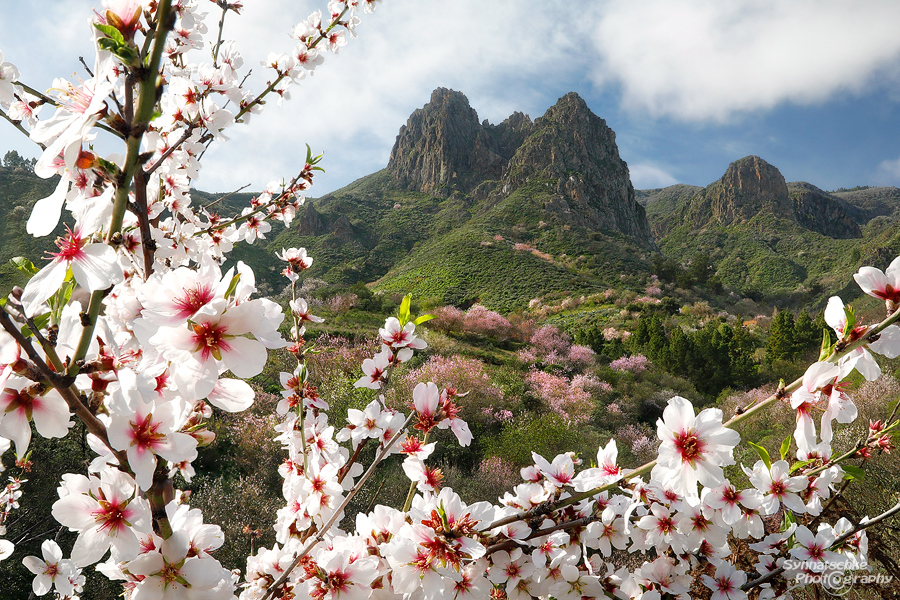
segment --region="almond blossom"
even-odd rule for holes
[[[128,475],[113,469],[104,469],[99,477],[70,476],[59,489],[60,499],[53,504],[52,513],[55,519],[71,530],[80,532],[72,549],[71,558],[75,565],[80,567],[92,564],[100,560],[108,549],[112,549],[112,557],[123,562],[138,557],[140,546],[136,532],[149,532],[151,518],[149,505],[146,500],[136,495],[135,485]]]
[[[860,267],[859,271],[853,276],[856,282],[865,293],[884,300],[890,312],[896,309],[900,300],[900,257],[894,259],[885,271],[869,266]]]
[[[759,508],[766,514],[774,514],[778,509],[780,504],[797,514],[805,513],[805,505],[797,493],[805,489],[809,482],[807,477],[801,476],[789,477],[789,464],[784,460],[775,461],[769,467],[760,459],[751,470],[744,468],[751,482],[763,495],[763,501]]]
[[[0,435],[15,442],[17,456],[24,457],[31,440],[31,426],[29,421],[33,421],[35,428],[40,435],[46,438],[65,437],[73,424],[70,420],[70,412],[66,402],[54,388],[44,392],[34,386],[32,381],[14,375],[8,378],[0,395]]]
[[[15,84],[19,77],[19,71],[12,63],[3,61],[4,57],[2,50],[0,53],[0,106],[6,107],[15,100],[15,94],[17,86]]]
[[[64,559],[61,549],[54,540],[45,540],[41,546],[42,558],[28,556],[23,559],[23,563],[27,569],[36,575],[32,583],[32,588],[35,595],[41,596],[55,588],[59,595],[65,597],[74,595],[75,589],[72,580],[78,577],[79,571],[71,560]]]
[[[273,327],[266,322],[266,314],[259,311],[263,304],[257,300],[250,301],[228,308],[226,299],[217,298],[202,306],[193,316],[189,328],[163,328],[150,339],[150,343],[157,345],[171,362],[175,381],[180,391],[190,398],[203,398],[215,388],[221,366],[231,371],[238,377],[251,377],[261,371],[267,358],[266,348],[279,344],[243,336],[249,333],[265,332]]]
[[[707,408],[695,415],[690,401],[676,396],[670,400],[663,414],[663,418],[657,421],[657,434],[661,442],[655,474],[662,483],[671,486],[674,491],[690,498],[698,498],[697,482],[709,488],[721,485],[726,481],[721,467],[734,464],[733,449],[741,439],[738,433],[722,426],[722,410]]]
[[[702,578],[704,585],[713,591],[711,600],[742,600],[747,598],[747,593],[739,588],[746,583],[747,577],[746,573],[736,568],[731,564],[723,560],[717,565],[714,577],[707,575],[703,575]]]
[[[197,440],[190,435],[178,431],[185,423],[189,410],[183,401],[147,401],[140,395],[134,373],[128,369],[119,370],[119,388],[114,392],[110,405],[113,410],[108,428],[109,440],[114,449],[126,451],[129,466],[133,470],[136,483],[141,490],[148,490],[152,484],[153,474],[157,465],[157,456],[177,464],[196,458]]]
[[[22,295],[22,302],[26,315],[32,316],[36,314],[42,303],[55,294],[65,280],[67,272],[71,268],[75,281],[89,292],[105,289],[124,280],[123,272],[118,263],[115,249],[104,243],[92,243],[88,238],[82,237],[80,230],[69,230],[65,238],[61,238],[56,241],[59,252],[52,254],[52,262],[42,269],[29,280]]]

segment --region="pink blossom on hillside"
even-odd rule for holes
[[[610,341],[618,339],[624,340],[630,337],[631,333],[627,331],[621,330],[623,331],[618,330],[613,327],[608,327],[602,331],[605,340]]]
[[[439,385],[453,388],[465,396],[458,396],[456,402],[463,407],[464,415],[473,415],[465,418],[494,420],[493,411],[489,416],[483,413],[484,407],[489,406],[492,412],[496,406],[505,404],[502,390],[493,383],[484,363],[479,360],[457,356],[447,357],[433,354],[424,365],[405,374],[402,379],[402,387],[409,389],[422,381],[436,381]]]
[[[591,395],[585,388],[587,382],[584,378],[570,381],[568,378],[541,371],[533,370],[526,375],[526,381],[533,393],[548,404],[552,410],[558,414],[570,424],[576,424],[585,422],[589,419],[593,406]]]
[[[520,361],[524,363],[533,363],[538,361],[538,356],[534,348],[530,346],[526,346],[518,351],[517,356]]]
[[[530,338],[530,343],[535,349],[539,356],[546,356],[553,352],[556,352],[561,355],[566,355],[571,347],[571,341],[567,335],[555,327],[549,325],[540,328]]]
[[[462,331],[465,317],[465,313],[461,310],[453,306],[442,306],[430,312],[435,317],[428,322],[428,327],[446,333],[457,333]]]
[[[651,285],[646,286],[648,287],[645,290],[646,295],[651,296],[657,297],[662,294],[662,290],[656,285]]]
[[[513,328],[509,321],[497,312],[490,310],[479,304],[476,304],[469,309],[465,315],[463,328],[465,332],[500,339],[509,339],[513,332]]]
[[[610,363],[610,368],[618,372],[626,372],[639,373],[645,371],[652,363],[644,356],[640,354],[636,355],[622,357]]]
[[[487,478],[492,480],[507,481],[513,482],[519,479],[519,473],[517,468],[511,463],[499,457],[493,457],[482,460],[479,466],[479,473]]]
[[[596,358],[595,352],[587,346],[579,345],[572,345],[569,349],[567,358],[569,363],[574,367],[581,369],[586,369],[591,367],[595,364]]]
[[[657,441],[649,428],[628,424],[616,431],[615,439],[619,440],[625,445],[630,446],[630,450],[638,460],[642,461],[655,454]]]

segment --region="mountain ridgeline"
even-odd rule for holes
[[[720,283],[741,293],[764,299],[803,304],[825,294],[855,292],[854,288],[840,289],[861,264],[871,264],[883,268],[900,250],[900,241],[893,225],[900,207],[900,191],[896,188],[863,188],[845,192],[826,192],[807,182],[787,183],[778,169],[755,155],[732,162],[721,179],[703,188],[682,185],[640,192],[639,199],[646,207],[653,234],[663,254],[685,264],[698,254],[708,256]]]
[[[498,125],[480,121],[463,93],[439,87],[425,106],[415,111],[399,132],[387,168],[308,204],[298,217],[298,224],[280,235],[275,244],[305,245],[316,258],[310,275],[344,283],[377,281],[378,289],[403,291],[459,303],[479,301],[503,310],[522,306],[530,299],[552,292],[590,293],[608,285],[624,271],[649,273],[651,254],[657,250],[643,207],[636,201],[627,166],[618,153],[614,133],[575,93],[565,95],[541,117],[534,120],[518,111]]]
[[[315,259],[308,276],[339,285],[368,284],[375,288],[463,306],[478,301],[501,312],[524,307],[534,297],[588,294],[618,285],[624,273],[641,279],[660,267],[661,260],[686,270],[701,256],[709,264],[710,290],[800,306],[840,291],[861,263],[883,267],[900,252],[900,236],[895,225],[900,207],[900,189],[864,187],[828,193],[806,182],[787,183],[777,168],[752,155],[733,162],[721,178],[705,187],[680,184],[660,189],[635,191],[611,130],[576,93],[568,93],[536,120],[518,111],[497,125],[481,120],[462,93],[439,87],[400,129],[386,168],[304,205],[290,227],[273,230],[274,238],[236,247],[234,257],[252,264],[263,293],[277,293],[285,285],[273,253],[283,247],[304,246]],[[40,180],[22,168],[0,168],[0,213],[21,226],[4,230],[0,255],[35,254],[48,248],[24,242],[23,224],[35,200],[48,194],[56,182]],[[236,213],[251,195],[239,195],[216,206],[221,213]],[[195,191],[195,204],[208,204],[216,196]],[[7,289],[14,272],[6,265],[0,274]]]

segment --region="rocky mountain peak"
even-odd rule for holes
[[[603,120],[592,112],[582,98],[573,92],[565,95],[541,117],[535,120],[533,130],[510,161],[503,180],[503,190],[509,192],[535,178],[551,179],[556,185],[547,208],[565,220],[587,228],[617,231],[633,238],[646,247],[655,248],[643,208],[636,202],[626,163],[619,156],[614,133]]]
[[[795,223],[804,228],[830,237],[843,239],[859,237],[862,233],[858,224],[866,222],[866,212],[808,183],[800,182],[788,184],[778,169],[757,156],[748,156],[732,163],[721,178],[698,193],[689,203],[688,217],[695,227],[701,227],[711,223],[724,226],[743,223],[764,212]]]
[[[548,191],[551,197],[544,207],[567,223],[595,230],[605,230],[625,234],[648,248],[655,248],[643,208],[636,202],[627,166],[619,156],[614,133],[575,92],[566,94],[541,117],[532,122],[527,115],[517,111],[499,125],[479,121],[463,93],[439,87],[424,107],[413,112],[406,125],[402,127],[393,148],[387,170],[400,184],[408,189],[444,196],[460,192],[479,199],[505,197],[535,178],[550,180]]]
[[[785,219],[794,220],[793,208],[789,196],[785,179],[778,169],[757,156],[747,156],[732,163],[720,180],[705,188],[698,199],[693,203],[692,218],[695,224],[702,225],[710,221],[723,225],[745,222],[761,212],[768,212]]]
[[[465,94],[445,88],[438,88],[432,92],[430,100],[424,107],[413,112],[406,125],[402,126],[391,153],[388,169],[400,182],[411,189],[433,193],[439,192],[476,168],[474,148],[479,145],[484,134],[476,112],[471,108]]]

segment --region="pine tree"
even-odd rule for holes
[[[799,356],[812,349],[818,349],[821,342],[822,332],[813,321],[809,314],[805,311],[801,311],[794,323],[794,341],[795,347],[794,352],[794,356]]]
[[[766,347],[766,360],[770,363],[776,360],[782,359],[789,360],[794,357],[796,346],[794,332],[794,321],[793,314],[787,310],[776,312],[770,327],[769,336]]]

